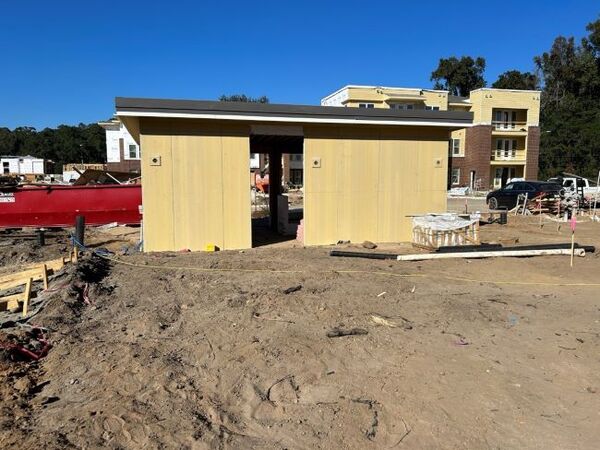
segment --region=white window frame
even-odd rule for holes
[[[451,171],[451,185],[455,186],[460,184],[460,168],[452,168]]]
[[[370,109],[374,108],[374,103],[359,103],[358,106],[360,108],[365,108]]]
[[[496,138],[495,156],[495,160],[511,160],[516,159],[516,152],[518,148],[518,139],[502,138]]]
[[[451,138],[450,141],[451,155],[454,156],[464,156],[464,155],[461,150],[460,143],[461,139],[459,138]]]
[[[425,108],[425,110],[435,111],[439,111],[440,109],[440,107],[438,106],[430,106],[426,105]]]
[[[131,144],[128,144],[128,159],[130,160],[134,160],[139,159],[138,149],[137,145],[133,144],[129,143]],[[132,148],[133,150],[133,156],[132,153]]]

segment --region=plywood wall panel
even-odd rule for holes
[[[173,189],[172,136],[159,136],[141,135],[141,147],[148,150],[142,153],[142,171],[144,178],[142,186],[143,220],[144,251],[160,251],[171,250],[175,248]],[[150,160],[155,156],[161,156],[161,166],[150,165]]]
[[[221,141],[223,160],[223,229],[224,247],[230,249],[243,249],[252,247],[251,228],[251,206],[250,185],[248,181],[248,174],[250,170],[249,149],[249,136],[227,136],[222,137]]]
[[[144,211],[145,251],[155,251],[189,249],[193,251],[204,250],[207,244],[213,244],[222,249],[247,248],[251,246],[249,172],[249,141],[247,133],[248,127],[223,125],[213,122],[197,121],[154,120],[141,122],[143,146],[143,188],[147,194],[144,199]],[[152,166],[149,161],[154,156],[161,156],[161,166]]]
[[[409,215],[445,211],[447,165],[448,131],[420,127],[395,129],[370,127],[340,128],[338,137],[333,139],[321,129],[305,126],[305,161],[320,157],[322,167],[335,167],[334,174],[306,166],[305,187],[305,245],[331,244],[339,240],[388,242],[409,241],[412,235],[412,221]],[[441,165],[436,168],[436,160],[441,160]],[[328,196],[324,196],[324,185]]]

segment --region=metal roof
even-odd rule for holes
[[[232,120],[254,121],[338,123],[374,124],[389,125],[412,125],[458,127],[466,127],[472,124],[473,116],[471,112],[455,111],[399,110],[376,108],[359,108],[280,104],[271,104],[211,101],[136,98],[116,97],[115,102],[117,116],[198,118]]]

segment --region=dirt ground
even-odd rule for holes
[[[113,231],[111,235],[94,234],[91,245],[112,249],[118,262],[84,256],[78,267],[69,267],[51,282],[51,299],[31,323],[45,327],[53,348],[37,362],[0,361],[0,447],[20,449],[96,448],[133,449],[184,448],[329,449],[335,448],[598,449],[600,414],[600,260],[596,253],[577,258],[571,270],[568,256],[403,262],[329,257],[330,248],[261,248],[239,252],[146,254],[120,254],[135,241],[131,232]],[[569,241],[569,226],[547,223],[541,229],[537,218],[510,217],[508,226],[488,225],[481,229],[485,241],[516,238],[522,243]],[[577,242],[600,246],[600,224],[588,222],[577,225]],[[340,337],[326,336],[336,328],[364,333]],[[380,250],[414,251],[410,246],[380,246]],[[65,243],[53,244],[43,250],[60,253]],[[6,252],[13,251],[0,246],[1,263],[8,267]],[[82,286],[88,285],[88,303],[82,301]],[[12,328],[0,334],[21,333]]]

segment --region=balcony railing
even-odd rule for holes
[[[506,150],[492,150],[491,157],[492,161],[526,161],[526,154],[525,150],[511,149],[513,150]]]
[[[501,131],[516,132],[527,131],[527,122],[515,121],[492,121],[493,131]]]

